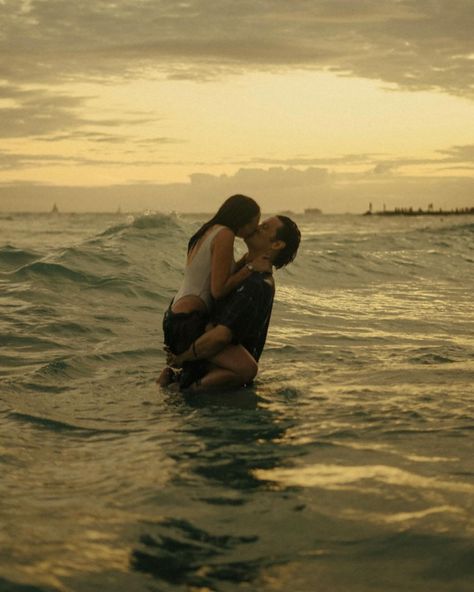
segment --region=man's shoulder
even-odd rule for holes
[[[256,278],[259,286],[263,288],[267,292],[275,292],[275,282],[272,273],[258,273],[256,274],[252,274],[258,278]]]
[[[242,285],[257,286],[269,286],[273,288],[275,287],[275,284],[273,276],[271,273],[254,272],[244,281]]]
[[[273,278],[271,274],[265,274],[254,272],[239,285],[236,289],[223,299],[216,302],[214,316],[217,316],[230,308],[234,309],[243,309],[247,306],[257,306],[265,305],[273,301],[275,289]]]
[[[275,290],[275,284],[272,274],[254,273],[244,282],[241,294],[242,297],[252,299],[255,303],[259,302],[262,304],[273,301]]]
[[[245,279],[242,283],[234,292],[235,296],[248,297],[253,297],[262,296],[269,297],[273,296],[275,290],[275,286],[272,274],[266,274],[255,272],[252,275]]]

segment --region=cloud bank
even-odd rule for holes
[[[227,163],[240,167],[234,178],[244,184],[249,176],[255,184],[258,178],[262,183],[266,182],[264,167],[270,167],[275,178],[281,173],[280,183],[285,187],[288,183],[294,186],[327,178],[330,170],[338,170],[345,167],[356,167],[374,175],[385,175],[402,171],[409,174],[412,167],[416,168],[422,165],[429,168],[433,173],[453,168],[466,171],[474,169],[474,144],[441,149],[436,151],[439,156],[431,158],[410,157],[394,158],[376,154],[350,154],[337,157],[320,158],[304,157],[280,158],[255,157],[248,160],[232,161],[228,159]],[[76,155],[72,156],[44,154],[28,154],[0,150],[0,170],[9,170],[34,168],[59,163],[76,167],[85,167],[104,164],[113,167],[135,166],[155,168],[164,165],[186,165],[191,168],[202,163],[195,161],[179,161],[150,159],[123,159],[101,158]],[[120,136],[98,132],[76,131],[42,138],[41,142],[52,143],[59,142],[65,139],[90,139],[100,143],[113,143],[131,141],[131,137]],[[156,137],[151,139],[132,140],[143,146],[162,144],[177,144],[180,140],[164,137]],[[210,175],[196,173],[190,176],[192,183],[204,183],[207,177],[214,178]],[[300,167],[307,167],[304,171]]]
[[[74,93],[74,83],[116,84],[128,79],[163,77],[201,81],[250,72],[282,72],[295,69],[329,72],[375,80],[386,88],[405,90],[433,90],[472,100],[474,96],[474,2],[470,0],[141,0],[0,0],[0,136],[11,142],[9,151],[0,151],[0,170],[11,172],[50,166],[88,167],[97,165],[158,167],[173,164],[172,159],[156,160],[147,147],[182,142],[180,138],[161,136],[151,139],[134,132],[133,124],[144,129],[147,115],[122,113],[117,117],[94,119],[88,116],[87,100],[95,98]],[[185,209],[190,200],[206,199],[210,210],[227,194],[242,191],[261,196],[265,202],[283,208],[298,195],[299,207],[312,207],[317,196],[324,211],[358,211],[380,195],[397,205],[410,205],[417,192],[426,192],[427,199],[464,206],[472,200],[472,181],[453,176],[451,180],[409,177],[417,166],[433,172],[458,171],[460,176],[473,168],[474,144],[441,149],[434,158],[394,158],[379,154],[351,154],[330,158],[296,157],[284,160],[265,157],[225,164],[241,167],[234,176],[191,175],[189,183],[167,185],[131,184],[105,192],[99,188],[84,189],[84,209],[116,209],[115,202],[123,197],[123,208],[135,209],[164,207],[177,197],[176,209]],[[40,185],[16,185],[11,183],[0,187],[0,204],[10,209],[42,209],[50,201],[47,191],[64,197],[64,204],[81,189],[47,187]],[[47,142],[51,150],[66,140],[90,141],[99,151],[79,151],[73,156],[43,154]],[[105,150],[114,146],[144,148],[128,154],[116,150],[108,161]],[[32,138],[35,154],[15,146],[15,139]],[[30,196],[14,205],[12,195],[20,200],[19,187]],[[179,162],[193,170],[197,162]],[[109,195],[102,205],[100,196]]]
[[[290,2],[286,0],[186,0],[103,0],[99,2],[54,0],[2,0],[0,16],[0,78],[14,86],[26,83],[47,83],[123,77],[160,73],[175,78],[203,79],[250,70],[280,70],[294,67],[336,71],[341,74],[380,80],[402,89],[434,89],[472,99],[474,86],[474,3],[470,0],[298,0]]]
[[[360,173],[334,173],[324,167],[309,167],[304,170],[296,170],[290,167],[272,167],[268,169],[240,169],[235,175],[222,175],[198,174],[192,175],[187,183],[162,184],[136,183],[103,187],[70,187],[20,183],[0,184],[0,202],[3,211],[49,211],[56,201],[61,211],[115,211],[120,207],[122,211],[139,212],[149,209],[156,211],[215,211],[225,198],[235,193],[244,193],[257,199],[265,212],[271,212],[288,210],[301,211],[306,208],[317,207],[326,213],[365,212],[371,202],[376,210],[382,210],[384,205],[389,209],[400,207],[426,208],[431,202],[436,209],[473,206],[474,178],[462,177],[439,178],[412,176],[399,177],[388,174],[376,174],[371,170]]]

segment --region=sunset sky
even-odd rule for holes
[[[474,206],[474,2],[470,0],[207,0],[0,0],[0,210],[49,210],[55,201],[62,211],[121,210],[211,211],[231,193],[245,193],[256,198],[266,211],[318,207],[327,212],[361,212],[372,202],[375,209],[412,205],[425,208],[430,203],[443,208]]]

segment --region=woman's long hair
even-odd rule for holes
[[[226,226],[232,230],[236,235],[238,230],[250,222],[254,217],[260,213],[260,207],[253,199],[244,195],[236,194],[228,198],[220,207],[216,214],[210,220],[203,224],[199,230],[192,236],[188,243],[188,253],[211,226],[218,224]]]

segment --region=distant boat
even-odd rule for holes
[[[307,215],[321,215],[322,213],[322,211],[320,209],[316,208],[307,208],[304,210],[304,214]]]
[[[52,207],[51,213],[59,213],[59,211],[56,203],[54,203],[53,208]]]

